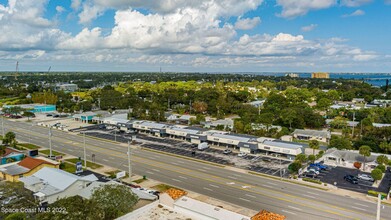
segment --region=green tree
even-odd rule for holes
[[[324,110],[328,109],[332,104],[332,101],[330,99],[326,98],[321,98],[317,103],[316,107],[319,109]]]
[[[316,159],[316,156],[314,155],[310,155],[309,154],[308,159],[311,163],[314,163]]]
[[[383,172],[379,169],[375,168],[377,169],[372,170],[371,175],[372,177],[376,182],[382,178]]]
[[[301,154],[296,155],[295,160],[296,161],[300,161],[298,162],[303,163],[307,162],[307,156],[306,155],[301,153]]]
[[[389,161],[387,156],[383,155],[379,155],[376,160],[378,164],[384,165],[388,164],[388,160]]]
[[[28,118],[29,121],[30,119],[30,117],[34,117],[35,115],[35,114],[29,111],[24,111],[22,115],[23,116]]]
[[[329,147],[330,148],[336,148],[340,150],[345,149],[352,149],[352,144],[350,140],[346,138],[335,135],[332,135],[330,140]]]
[[[297,173],[302,167],[302,163],[299,161],[295,161],[288,166],[288,171],[289,169],[290,173]]]
[[[15,133],[10,131],[11,132],[8,132],[6,133],[4,138],[3,139],[3,144],[6,144],[11,146],[14,147],[16,146],[16,138]]]
[[[365,145],[364,145],[360,147],[359,150],[359,154],[363,156],[364,156],[364,164],[363,169],[365,172],[366,158],[369,157],[371,154],[371,148],[369,146]]]
[[[137,195],[133,194],[129,187],[124,185],[114,184],[112,185],[105,185],[95,190],[92,195],[91,200],[99,207],[103,209],[105,214],[104,219],[114,219],[129,212],[131,212],[134,206],[138,201]]]
[[[25,213],[21,213],[17,212],[18,213],[13,213],[9,215],[4,219],[6,220],[26,220],[27,218],[26,214]]]
[[[389,143],[385,141],[381,142],[379,146],[381,150],[382,148],[383,152],[387,153],[385,154],[391,153],[391,143]]]
[[[319,147],[319,142],[316,140],[312,140],[309,142],[309,146],[312,150],[313,148],[313,155],[315,155],[315,150],[318,150],[320,146]]]

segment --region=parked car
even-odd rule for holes
[[[322,169],[317,166],[311,166],[311,165],[307,168],[313,169],[320,172],[321,170]]]
[[[205,142],[198,144],[198,150],[202,150],[201,151],[209,148],[208,144]]]
[[[318,176],[320,172],[317,170],[313,168],[309,168],[311,167],[307,168],[307,171],[316,173]]]
[[[50,114],[46,114],[46,117],[52,117],[54,115]]]
[[[233,151],[229,149],[225,149],[223,152],[223,154],[231,154],[232,152]]]
[[[306,172],[304,176],[307,177],[312,178],[316,178],[317,176],[317,174],[316,173],[312,171],[307,171],[309,172]]]
[[[353,184],[358,184],[358,181],[356,177],[352,175],[345,175],[344,178],[347,182],[349,182]]]
[[[358,174],[358,179],[369,181],[374,182],[374,180],[370,175],[366,174]]]
[[[328,168],[328,166],[323,164],[317,163],[312,163],[314,164],[310,164],[310,166],[318,167],[322,170],[327,170]]]
[[[238,157],[244,157],[248,154],[244,152],[240,152],[239,154],[238,152]]]

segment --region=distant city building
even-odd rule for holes
[[[56,86],[57,91],[58,90],[62,90],[66,92],[74,92],[78,90],[78,85],[76,84],[60,84]]]
[[[329,73],[321,72],[314,72],[313,74],[312,72],[311,78],[324,79],[328,79],[330,78]]]
[[[295,73],[288,73],[284,75],[287,77],[295,78],[299,78],[299,74]]]

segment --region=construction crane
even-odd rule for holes
[[[16,65],[16,69],[15,76],[15,80],[17,80],[18,74],[18,69],[19,71],[18,67],[19,69],[19,63],[17,60]]]

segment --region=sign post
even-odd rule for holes
[[[78,161],[76,164],[76,172],[75,173],[77,174],[83,172],[83,166],[81,161]]]

